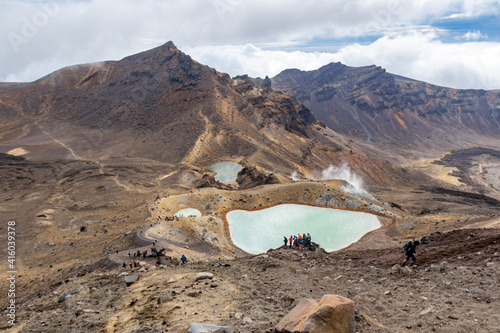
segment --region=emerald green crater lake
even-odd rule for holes
[[[283,204],[256,211],[234,210],[227,213],[226,217],[229,227],[230,236],[233,244],[248,253],[257,254],[265,252],[272,248],[276,248],[283,245],[283,235],[288,238],[292,235],[307,233],[311,235],[313,242],[317,243],[324,249],[329,252],[341,249],[346,247],[362,238],[364,234],[382,227],[378,216],[369,213],[321,207],[293,204]]]
[[[237,177],[238,172],[244,168],[239,163],[232,162],[220,162],[207,168],[208,171],[216,172],[215,180],[223,183],[235,181]]]

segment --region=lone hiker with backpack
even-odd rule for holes
[[[415,264],[416,258],[415,256],[416,252],[416,246],[420,243],[417,241],[409,241],[404,245],[403,250],[403,251],[406,255],[406,257],[402,264],[402,266],[405,266],[410,260],[411,259]]]

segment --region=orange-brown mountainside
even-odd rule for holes
[[[258,150],[259,142],[272,150],[280,147],[260,133],[264,127],[276,125],[285,130],[305,134],[307,124],[315,120],[311,113],[283,94],[270,92],[263,96],[258,92],[249,98],[238,92],[233,81],[229,76],[197,63],[181,52],[171,42],[160,47],[126,58],[120,61],[68,67],[32,83],[0,85],[0,111],[2,115],[1,140],[3,150],[16,146],[28,145],[33,139],[39,144],[45,141],[59,140],[72,149],[75,156],[91,159],[115,157],[141,157],[177,163],[207,157],[215,151],[219,154],[229,156],[244,152],[248,155]],[[28,158],[48,158],[47,150],[58,156],[52,147],[48,147],[42,154],[26,146]]]
[[[310,108],[317,118],[336,131],[358,137],[368,141],[399,149],[402,154],[409,148],[420,154],[440,152],[474,146],[498,147],[500,140],[500,91],[468,90],[451,89],[409,79],[388,73],[378,66],[349,67],[339,63],[332,63],[317,70],[307,72],[294,69],[285,70],[272,79],[274,89],[285,91],[296,97],[298,101]]]
[[[291,141],[301,144],[309,123],[315,120],[312,114],[289,97],[280,93],[256,91],[241,93],[233,80],[229,76],[197,63],[181,52],[170,42],[161,47],[114,62],[68,67],[32,83],[0,85],[1,139],[3,150],[16,146],[29,145],[30,139],[38,142],[58,140],[72,148],[75,156],[93,159],[117,156],[143,157],[177,163],[185,159],[189,162],[196,159],[206,158],[215,151],[220,155],[250,154],[259,150],[259,143],[270,151],[282,149],[265,132],[265,128],[276,126],[288,133],[299,133],[298,137],[290,134]],[[25,146],[28,158],[48,158],[47,150],[44,155]]]
[[[343,161],[347,162],[360,174],[376,180],[371,182],[386,185],[404,177],[403,184],[415,178],[385,162],[377,151],[367,158],[366,152],[355,147],[356,143],[345,138],[318,122],[310,111],[286,94],[253,84],[251,79],[239,78],[234,79],[194,61],[170,42],[157,48],[116,61],[67,67],[31,83],[0,84],[0,112],[2,119],[0,126],[0,153],[17,152],[30,160],[72,159],[96,161],[117,158],[142,158],[177,165],[204,167],[222,160],[242,160],[249,165],[259,165],[271,171],[289,174],[296,170],[303,174],[314,174],[332,164],[338,165]],[[416,182],[421,182],[420,176],[416,176]]]

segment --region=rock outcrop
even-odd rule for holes
[[[129,275],[124,278],[124,281],[127,286],[129,286],[131,285],[139,279],[139,275],[138,273],[134,273],[134,274]]]
[[[262,185],[273,184],[278,184],[279,180],[272,173],[263,171],[256,167],[245,167],[238,173],[236,182],[239,184],[239,189],[246,189]]]
[[[213,274],[208,272],[201,272],[197,274],[195,280],[196,281],[207,279],[213,279]]]
[[[354,308],[354,304],[352,300],[338,295],[324,295],[320,300],[304,299],[276,325],[275,331],[281,333],[355,333]]]
[[[262,185],[272,184],[276,184],[280,183],[279,179],[274,175],[271,172],[267,172],[257,167],[253,166],[251,167],[244,167],[237,175],[236,182],[227,183],[223,183],[216,180],[215,179],[214,175],[208,174],[204,174],[201,179],[197,180],[193,185],[197,188],[203,188],[212,187],[224,190],[233,190],[237,189],[242,190],[251,188]]]
[[[209,174],[204,174],[202,178],[198,180],[194,183],[194,186],[199,189],[200,188],[214,187],[219,189],[226,190],[233,190],[235,189],[230,186],[225,184],[218,181],[216,181],[214,176]]]

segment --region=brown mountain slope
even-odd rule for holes
[[[319,172],[332,164],[339,165],[344,161],[371,182],[386,185],[403,180],[404,185],[413,179],[421,184],[420,176],[411,176],[385,162],[378,162],[381,153],[372,147],[364,148],[354,142],[349,143],[341,136],[319,123],[307,108],[297,103],[289,95],[253,85],[251,79],[239,78],[235,79],[194,61],[170,42],[157,48],[116,61],[67,67],[31,83],[9,84],[0,85],[0,112],[2,119],[0,126],[0,152],[22,155],[30,160],[70,159],[96,161],[119,158],[141,159],[203,167],[222,160],[241,161],[287,175],[294,171],[319,177]]]
[[[272,150],[280,150],[279,145],[264,139],[263,128],[276,124],[285,136],[292,132],[305,134],[306,125],[315,119],[308,111],[295,103],[286,95],[270,92],[263,96],[258,92],[251,92],[248,97],[237,89],[230,77],[193,61],[170,42],[158,48],[114,62],[68,67],[32,83],[0,86],[0,111],[2,115],[1,142],[4,149],[22,146],[28,153],[27,158],[65,157],[53,151],[65,145],[72,150],[73,157],[92,159],[115,157],[140,157],[177,163],[182,161],[189,162],[196,158],[207,158],[214,150],[219,155],[232,155],[238,152],[259,151],[259,144]],[[44,146],[42,155],[40,147],[30,146],[29,141],[36,141],[38,146]],[[247,138],[260,138],[261,142],[252,142]],[[46,147],[55,141],[60,141],[59,145]]]

